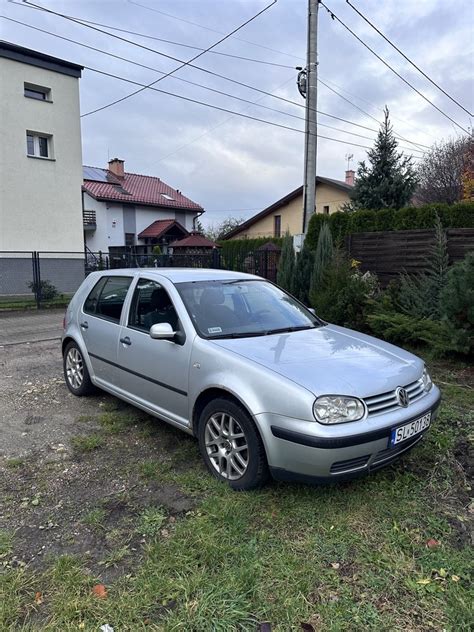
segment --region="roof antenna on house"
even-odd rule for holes
[[[350,164],[353,159],[354,155],[352,154],[347,154],[346,153],[345,158],[347,161],[347,170],[350,170]]]

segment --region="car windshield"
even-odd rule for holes
[[[263,280],[223,280],[221,281],[202,281],[177,283],[176,287],[199,334],[203,337],[213,339],[258,336],[315,328],[324,324],[299,302],[274,285]]]

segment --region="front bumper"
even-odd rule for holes
[[[299,480],[309,482],[335,482],[352,478],[381,468],[391,463],[416,445],[423,437],[426,431],[409,439],[394,447],[389,447],[390,434],[394,428],[416,419],[431,411],[432,415],[431,423],[434,422],[441,397],[439,389],[434,385],[430,392],[407,408],[385,414],[373,416],[359,423],[324,426],[318,423],[291,419],[268,413],[256,415],[256,421],[264,440],[268,461],[272,475],[279,480]]]

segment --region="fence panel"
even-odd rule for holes
[[[34,298],[34,295],[30,286],[33,282],[33,253],[29,251],[0,251],[0,305],[21,302]]]
[[[385,285],[401,273],[413,274],[422,272],[426,267],[427,260],[435,239],[435,230],[422,230],[373,232],[352,234],[347,237],[346,244],[352,258],[360,261],[362,271],[370,271],[377,274],[382,284]],[[474,229],[449,229],[446,232],[450,264],[460,260],[470,251],[474,249]]]

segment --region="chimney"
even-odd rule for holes
[[[355,172],[354,170],[346,170],[345,175],[345,183],[351,186],[354,186],[354,182]]]
[[[124,176],[124,161],[117,158],[114,158],[108,162],[108,165],[109,171],[119,178],[123,178]]]

